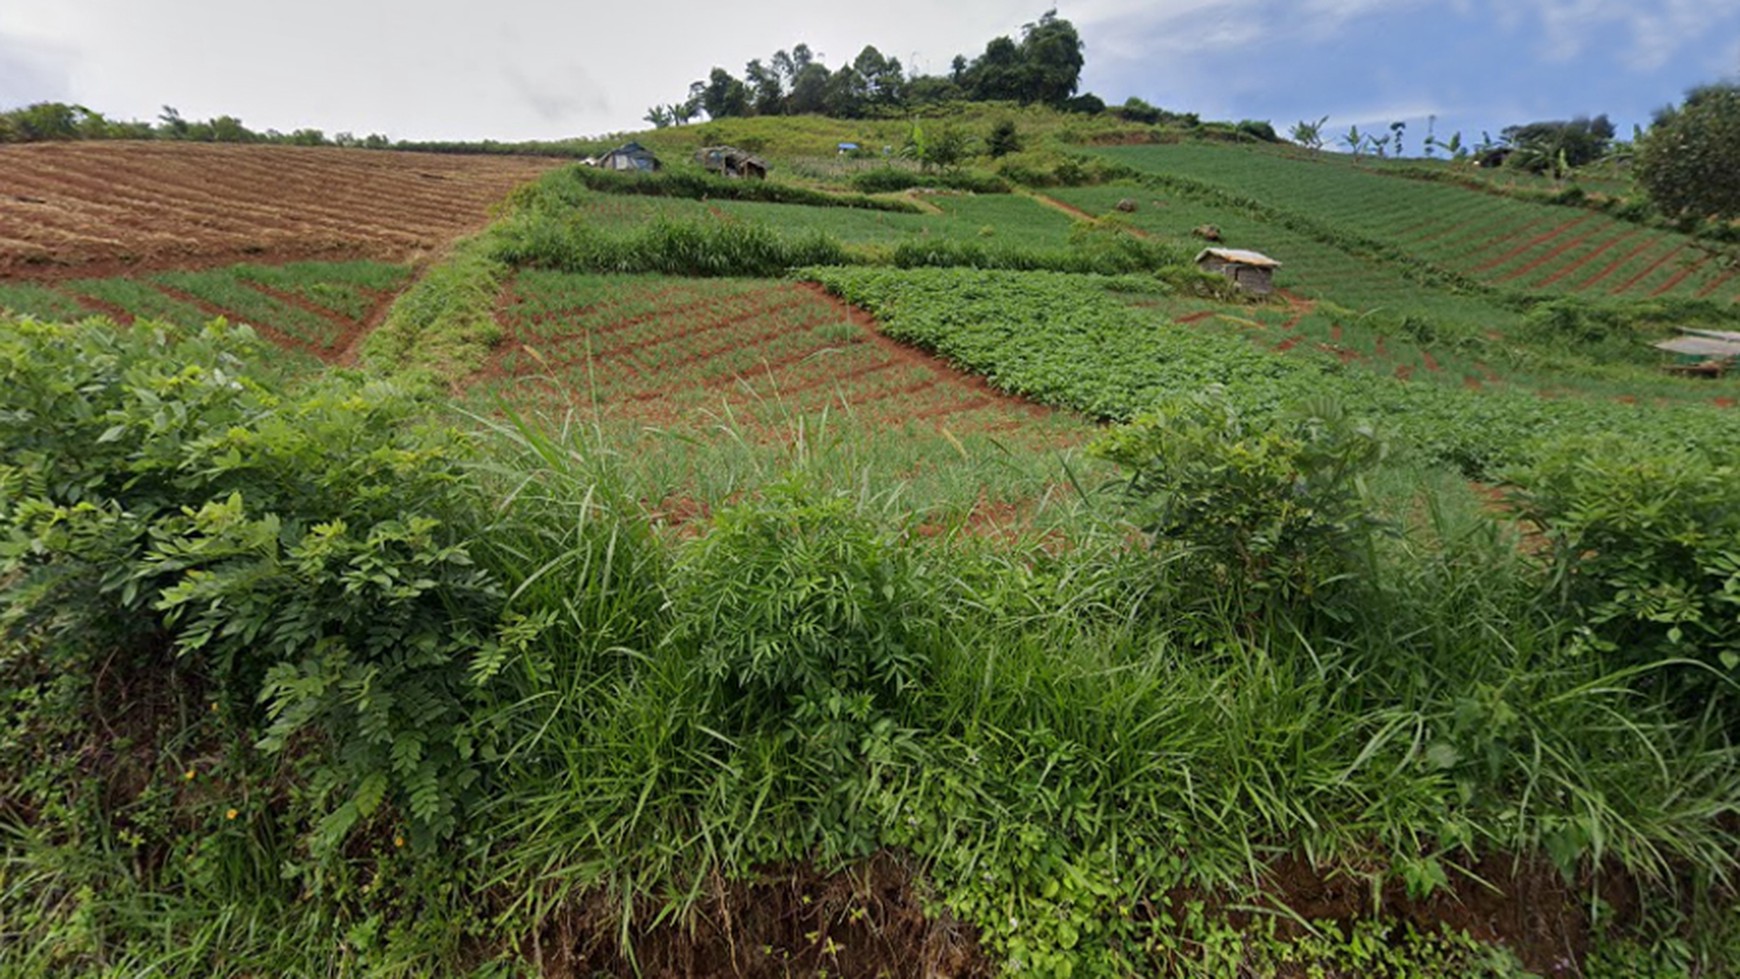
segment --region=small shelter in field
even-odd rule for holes
[[[1682,328],[1682,335],[1652,345],[1665,354],[1663,369],[1671,373],[1693,376],[1720,377],[1740,363],[1740,333],[1686,328]]]
[[[1196,265],[1205,270],[1219,273],[1230,279],[1244,291],[1256,295],[1268,295],[1274,291],[1273,273],[1282,263],[1258,252],[1238,249],[1206,248],[1196,258]]]
[[[659,170],[662,164],[654,154],[637,142],[632,141],[612,150],[600,157],[596,165],[601,168],[622,171],[641,171],[650,172]]]
[[[769,168],[764,160],[738,148],[723,145],[702,148],[696,152],[696,161],[707,170],[732,178],[752,177],[758,179],[765,179]]]

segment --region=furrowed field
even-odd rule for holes
[[[891,141],[887,124],[756,118],[706,133],[759,143],[776,168],[767,183],[722,181],[681,165],[640,177],[498,158],[495,197],[427,204],[415,246],[386,218],[340,261],[306,261],[325,231],[243,261],[224,234],[178,262],[171,248],[121,268],[102,247],[48,242],[0,280],[0,974],[53,975],[1719,976],[1740,971],[1740,634],[1739,381],[1666,375],[1647,343],[1687,324],[1740,330],[1740,289],[1722,248],[1597,213],[1263,148],[1203,142],[1078,149],[1064,135],[1130,136],[1032,110],[1017,116],[1041,146],[955,174],[821,156],[836,140]],[[1283,261],[1276,298],[1252,299],[1191,265],[1201,225]],[[333,150],[330,159],[416,186],[422,158]],[[672,160],[692,154],[689,126],[646,135]]]

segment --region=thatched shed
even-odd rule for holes
[[[765,180],[769,168],[765,160],[738,148],[722,145],[702,148],[696,152],[696,162],[706,169],[730,178],[751,177]]]
[[[643,171],[650,172],[659,170],[662,164],[654,154],[637,142],[632,141],[610,151],[600,158],[596,165],[601,168],[622,171]]]
[[[1209,248],[1203,250],[1196,258],[1196,264],[1206,270],[1220,273],[1230,279],[1244,291],[1257,295],[1268,295],[1274,291],[1273,273],[1282,263],[1258,252],[1237,249]]]

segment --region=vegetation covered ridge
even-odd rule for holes
[[[342,372],[291,386],[261,373],[247,333],[22,323],[0,334],[12,411],[0,417],[5,621],[7,940],[19,972],[261,970],[538,969],[556,940],[583,964],[634,953],[648,923],[705,912],[710,885],[792,860],[846,868],[889,848],[912,855],[943,911],[968,924],[1001,968],[1052,974],[1228,974],[1304,961],[1339,975],[1390,967],[1497,976],[1550,968],[1575,920],[1579,965],[1732,962],[1734,924],[1719,917],[1740,782],[1729,659],[1737,641],[1720,613],[1728,526],[1697,523],[1734,476],[1695,452],[1614,444],[1537,463],[1515,478],[1554,548],[1535,560],[1487,512],[1430,489],[1422,520],[1418,473],[1392,472],[1374,433],[1320,398],[1297,414],[1264,416],[1221,398],[1173,400],[1099,449],[1126,476],[1088,494],[1066,541],[920,535],[882,487],[802,441],[767,482],[732,487],[697,534],[665,535],[649,521],[640,471],[582,432],[556,437],[523,417],[462,433],[421,422],[425,409],[400,387]],[[1477,877],[1511,856],[1573,882],[1548,933],[1395,931],[1432,894],[1477,893]],[[1216,895],[1262,893],[1292,862],[1397,888],[1344,942],[1315,924],[1253,928]],[[1672,629],[1630,598],[1618,568],[1650,578],[1692,526],[1704,534],[1700,584]],[[840,905],[840,929],[733,953],[758,970],[791,955],[832,968],[853,909]],[[1674,508],[1645,530],[1596,500],[1622,491]],[[1650,911],[1587,917],[1601,881],[1622,882]],[[982,289],[997,273],[921,272],[912,282],[971,275]]]

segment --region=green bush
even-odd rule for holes
[[[970,171],[938,172],[921,172],[891,167],[884,167],[858,173],[852,177],[852,186],[859,191],[867,194],[896,192],[921,187],[945,188],[983,194],[1001,194],[1011,192],[1010,183],[1002,177]]]
[[[796,709],[813,709],[834,697],[863,701],[878,714],[893,714],[902,696],[917,690],[929,674],[926,640],[940,611],[917,554],[887,536],[845,496],[823,494],[793,475],[769,488],[766,498],[718,513],[708,534],[691,544],[676,566],[671,599],[674,627],[667,640],[688,655],[722,699],[722,711],[747,728],[790,719]]]
[[[1509,474],[1519,515],[1538,526],[1552,546],[1546,553],[1557,593],[1588,648],[1621,669],[1674,660],[1692,667],[1675,670],[1667,682],[1647,673],[1644,682],[1668,686],[1673,696],[1695,712],[1716,704],[1732,712],[1740,676],[1740,505],[1740,471],[1730,454],[1713,454],[1673,445],[1641,445],[1608,437],[1567,440],[1542,453],[1532,464]]]
[[[1159,545],[1181,545],[1185,576],[1216,598],[1228,597],[1243,605],[1335,612],[1336,591],[1344,591],[1354,581],[1377,521],[1372,515],[1362,480],[1382,459],[1385,447],[1369,427],[1348,418],[1338,405],[1321,403],[1307,405],[1280,426],[1268,419],[1249,425],[1221,397],[1206,395],[1172,402],[1099,440],[1094,451],[1130,471],[1125,491],[1137,524]]]
[[[0,324],[0,381],[8,395],[0,420],[0,604],[12,677],[40,671],[94,676],[112,661],[134,665],[151,645],[172,650],[182,682],[211,693],[267,750],[314,762],[311,799],[323,816],[317,841],[331,845],[390,801],[424,839],[447,833],[476,788],[479,741],[466,709],[492,675],[491,661],[501,655],[502,597],[491,578],[473,566],[465,543],[479,532],[481,511],[463,475],[469,444],[457,432],[414,425],[422,407],[393,385],[335,374],[294,392],[255,375],[247,365],[266,356],[247,331],[216,322],[193,336],[175,337],[142,322],[124,333],[107,324],[49,325],[27,322]]]

